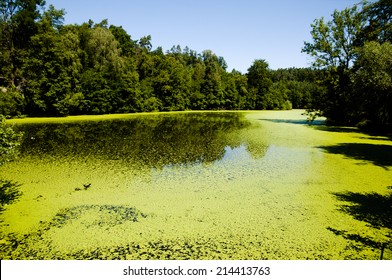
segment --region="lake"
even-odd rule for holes
[[[391,241],[392,218],[392,143],[389,137],[365,134],[353,128],[326,126],[321,118],[310,125],[300,110],[286,111],[212,112],[161,113],[10,120],[16,130],[25,132],[18,160],[0,167],[0,178],[11,181],[17,197],[5,206],[0,216],[1,244],[0,259],[287,259],[379,259],[382,245],[386,247],[382,258],[392,259],[392,251],[387,243]]]

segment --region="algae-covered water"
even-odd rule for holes
[[[388,137],[364,134],[352,128],[327,127],[321,119],[309,125],[301,110],[287,111],[235,112],[194,112],[77,117],[50,119],[26,119],[12,121],[14,129],[25,132],[18,159],[0,167],[0,178],[9,181],[15,198],[2,207],[0,216],[1,242],[0,259],[289,259],[379,259],[383,247],[383,259],[391,259],[392,203],[392,143]]]

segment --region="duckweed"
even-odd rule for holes
[[[15,183],[18,200],[2,205],[0,229],[0,259],[345,259],[379,259],[381,246],[387,243],[383,258],[392,259],[390,212],[392,143],[388,137],[364,134],[353,128],[326,127],[321,119],[310,125],[300,110],[289,111],[219,112],[198,112],[170,113],[15,120],[15,129],[25,132],[19,159],[0,168],[0,177]],[[374,211],[374,205],[383,205],[382,211]]]

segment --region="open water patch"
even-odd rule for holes
[[[59,228],[63,227],[64,225],[73,220],[78,220],[87,228],[94,226],[105,227],[111,227],[122,224],[128,222],[137,222],[141,219],[147,218],[147,215],[134,208],[126,207],[122,206],[108,205],[84,205],[71,208],[66,208],[61,210],[57,213],[49,224],[51,226]]]

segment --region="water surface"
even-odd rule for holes
[[[150,114],[54,119],[28,119],[16,122],[15,128],[25,132],[19,159],[0,168],[0,177],[17,182],[21,195],[18,199],[6,206],[1,216],[2,258],[72,259],[260,259],[377,259],[380,254],[379,246],[391,239],[390,199],[392,144],[388,138],[363,134],[353,129],[335,129],[324,126],[322,120],[310,126],[301,111],[231,112]],[[385,206],[384,211],[375,212],[365,208],[372,203]],[[392,258],[387,248],[383,258]]]

